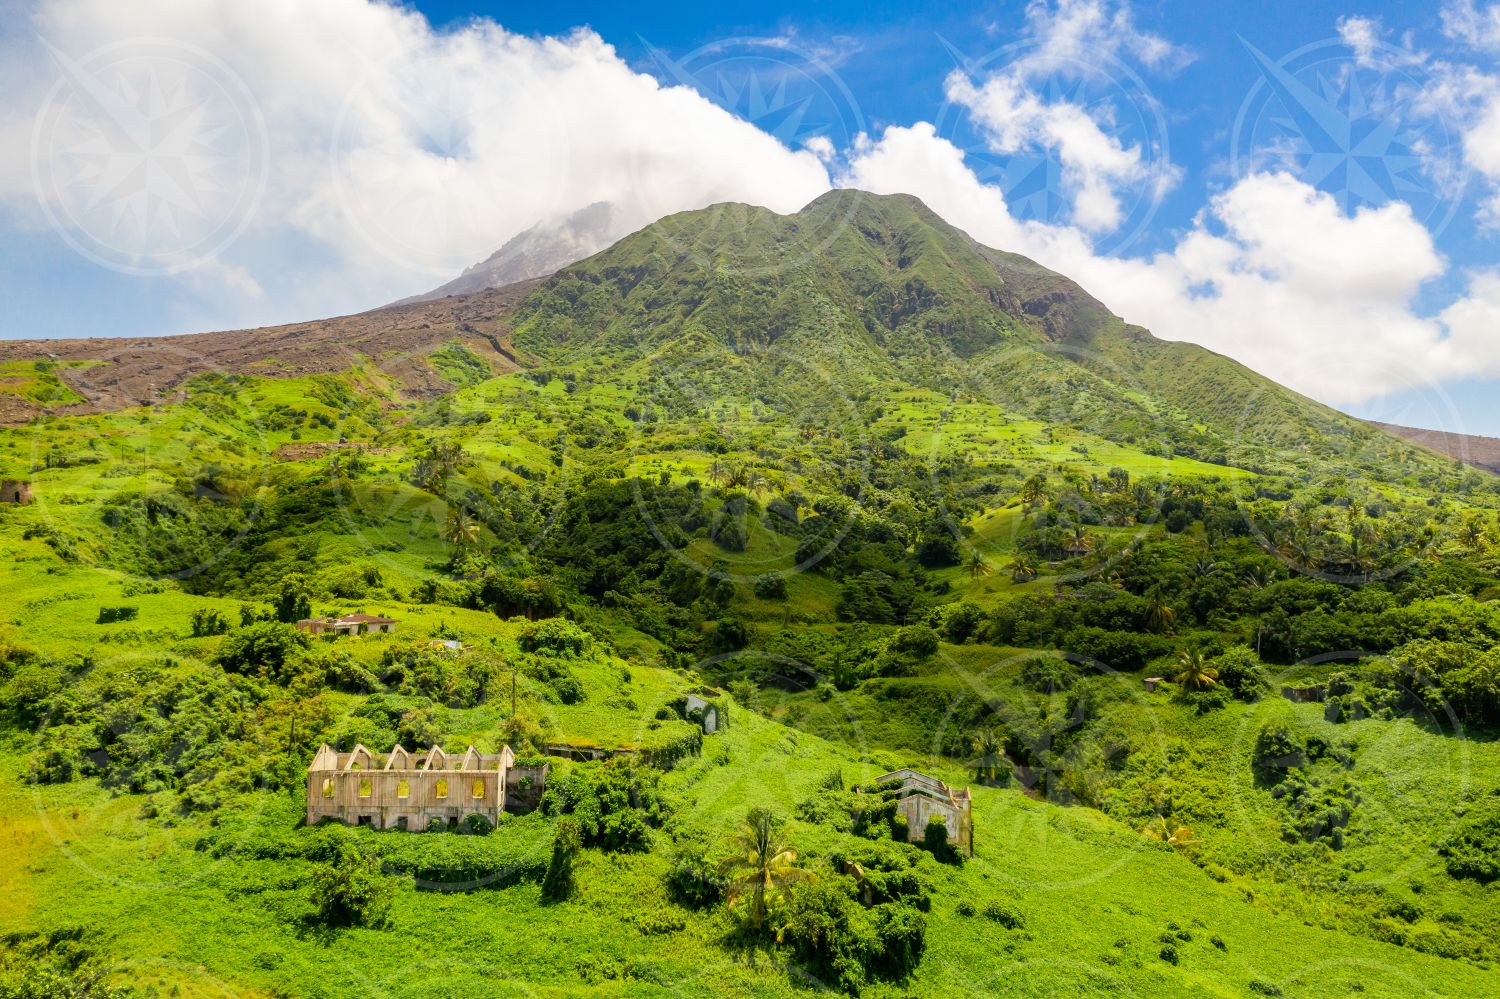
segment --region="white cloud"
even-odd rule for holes
[[[1148,66],[1177,68],[1190,56],[1158,36],[1136,28],[1128,5],[1112,6],[1103,0],[1063,0],[1055,5],[1036,1],[1026,9],[1031,45],[1017,50],[1017,56],[979,82],[961,70],[950,74],[945,83],[946,99],[966,109],[994,152],[1009,155],[1030,151],[1048,152],[1061,164],[1063,192],[1071,202],[1071,222],[1092,233],[1106,233],[1122,224],[1126,191],[1145,191],[1148,198],[1160,198],[1182,175],[1156,151],[1119,139],[1120,118],[1126,111],[1105,100],[1083,101],[1044,95],[1051,85],[1062,84],[1065,91],[1079,93],[1079,87],[1107,80],[1108,66],[1125,54]],[[1153,100],[1142,93],[1137,99]]]
[[[1349,16],[1338,19],[1337,29],[1344,42],[1354,51],[1357,61],[1362,65],[1370,65],[1374,60],[1375,53],[1381,42],[1381,28],[1378,20],[1360,16]]]
[[[1477,49],[1486,50],[1500,49],[1500,5],[1490,4],[1481,8],[1472,0],[1448,0],[1442,5],[1441,18],[1444,32],[1451,38]]]
[[[1100,53],[1125,54],[1152,68],[1175,69],[1185,65],[1192,57],[1188,51],[1153,33],[1140,29],[1134,22],[1133,13],[1127,2],[1113,4],[1105,0],[1057,0],[1056,4],[1041,0],[1031,0],[1026,12],[1029,30],[1040,43],[1031,58],[1036,73],[1047,73],[1065,64],[1088,61]]]
[[[244,234],[183,287],[204,287],[216,273],[226,277],[221,315],[258,299],[256,317],[289,319],[371,305],[428,287],[455,274],[539,219],[565,214],[597,201],[612,201],[641,224],[672,212],[732,199],[793,211],[829,187],[824,149],[791,149],[695,93],[634,71],[597,35],[583,29],[565,37],[523,37],[484,20],[439,33],[411,9],[365,0],[260,0],[252,4],[220,0],[39,0],[26,27],[0,39],[0,65],[25,64],[45,70],[26,79],[8,71],[0,79],[15,85],[6,105],[26,111],[0,121],[0,144],[0,196],[17,214],[35,209],[31,151],[34,113],[62,73],[37,36],[112,87],[127,78],[110,59],[140,38],[168,39],[187,60],[218,66],[252,98],[250,109],[223,107],[233,126],[257,116],[264,122],[265,190]],[[219,173],[247,172],[246,157],[257,151],[252,127],[248,139]],[[171,57],[148,55],[136,75],[160,58],[168,85],[183,77]],[[212,104],[224,94],[210,89],[189,96]],[[216,177],[209,176],[192,194],[212,193]],[[163,224],[154,235],[169,241],[174,229]],[[44,159],[43,175],[59,162]]]

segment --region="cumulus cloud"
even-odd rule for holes
[[[1027,8],[1029,44],[1016,49],[1014,57],[979,80],[963,69],[952,72],[945,83],[946,99],[966,109],[993,152],[1008,155],[1029,151],[1050,154],[1061,164],[1063,193],[1070,199],[1072,223],[1097,234],[1116,228],[1124,220],[1123,191],[1143,190],[1156,199],[1179,180],[1181,173],[1158,151],[1119,139],[1121,109],[1106,100],[1091,101],[1080,97],[1089,85],[1107,79],[1108,67],[1123,54],[1146,66],[1178,68],[1191,56],[1161,37],[1137,28],[1128,5],[1113,6],[1102,0],[1063,0],[1055,5],[1036,1]]]
[[[130,247],[133,224],[144,255],[181,237],[182,227],[215,222],[215,212],[247,211],[244,232],[221,249],[204,233],[211,259],[186,259],[198,288],[222,274],[224,296],[239,299],[255,290],[254,274],[286,318],[301,318],[295,310],[363,307],[426,288],[480,259],[528,225],[610,200],[639,225],[672,212],[732,199],[793,211],[829,187],[824,149],[791,148],[699,95],[633,70],[597,34],[582,29],[564,37],[523,37],[485,19],[440,32],[409,8],[364,0],[265,0],[252,4],[218,0],[39,0],[26,27],[0,41],[0,66],[25,64],[43,73],[5,75],[15,85],[7,106],[26,110],[1,122],[0,156],[0,201],[35,225],[51,221],[75,238]],[[180,111],[181,147],[151,149],[142,191],[129,200],[94,164],[102,155],[122,174],[141,160],[109,114],[114,105]],[[77,123],[101,126],[41,147],[38,170],[31,139]],[[253,181],[265,187],[250,212],[241,191]],[[82,206],[66,203],[82,186],[91,188]],[[66,103],[56,123],[44,115]]]
[[[1028,27],[1038,44],[1030,59],[1034,72],[1045,73],[1070,63],[1084,62],[1104,53],[1114,56],[1124,54],[1151,68],[1182,68],[1191,58],[1191,53],[1160,36],[1137,27],[1129,3],[1112,4],[1103,0],[1059,0],[1055,4],[1044,0],[1033,0],[1026,8]]]
[[[1481,50],[1500,50],[1500,5],[1491,4],[1480,7],[1472,0],[1449,0],[1442,5],[1441,16],[1443,30],[1449,37]]]

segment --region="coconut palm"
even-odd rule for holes
[[[971,745],[976,756],[975,765],[976,779],[982,782],[997,782],[1003,766],[1002,743],[998,734],[993,729],[983,728],[974,733],[971,739]]]
[[[1484,527],[1477,518],[1471,517],[1460,526],[1457,532],[1457,538],[1464,547],[1471,550],[1477,549],[1486,540],[1486,533]]]
[[[1141,830],[1141,834],[1149,838],[1179,849],[1195,845],[1199,842],[1192,830],[1185,826],[1174,826],[1164,817],[1159,817]]]
[[[810,873],[796,866],[797,852],[789,846],[786,828],[774,814],[764,808],[752,808],[735,839],[736,853],[727,858],[720,867],[731,877],[730,902],[731,907],[747,893],[751,898],[751,920],[753,928],[758,931],[763,927],[768,897],[794,881],[810,877]]]
[[[479,537],[479,524],[467,509],[459,508],[450,513],[444,537],[456,547],[461,549],[477,544]]]
[[[1247,586],[1254,589],[1263,589],[1276,581],[1277,575],[1274,569],[1265,565],[1257,564],[1250,567],[1246,573],[1244,581]]]
[[[1200,580],[1215,576],[1220,570],[1220,565],[1208,556],[1199,556],[1188,569],[1195,580]]]
[[[1036,561],[1028,555],[1021,554],[1014,557],[1010,564],[1010,572],[1012,580],[1018,582],[1026,582],[1036,579],[1039,573],[1039,567]]]
[[[1021,498],[1027,513],[1047,496],[1047,483],[1045,478],[1040,472],[1027,479],[1022,488]]]
[[[1200,649],[1188,649],[1180,654],[1177,665],[1177,671],[1173,678],[1174,682],[1196,690],[1217,685],[1219,673],[1216,668],[1209,666]]]
[[[1153,590],[1148,596],[1149,602],[1147,607],[1146,622],[1149,629],[1155,632],[1166,632],[1170,631],[1175,621],[1176,615],[1175,609],[1166,601],[1159,591]]]
[[[990,567],[978,552],[974,552],[969,561],[968,566],[971,579],[976,579],[980,577],[989,575],[992,571]]]

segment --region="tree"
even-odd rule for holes
[[[1486,539],[1486,534],[1484,526],[1479,520],[1477,516],[1471,515],[1459,528],[1457,534],[1458,539],[1463,546],[1471,551],[1479,549]]]
[[[1169,632],[1176,619],[1176,611],[1165,599],[1159,591],[1154,590],[1148,597],[1149,601],[1147,608],[1146,621],[1148,628],[1155,632]]]
[[[1177,671],[1173,677],[1174,682],[1195,690],[1216,686],[1219,674],[1217,669],[1208,664],[1201,650],[1197,649],[1187,649],[1180,654],[1177,665]]]
[[[457,508],[450,513],[445,531],[445,539],[461,551],[478,543],[479,536],[479,524],[467,509]]]
[[[311,617],[310,588],[306,577],[300,574],[290,574],[283,579],[275,600],[275,608],[276,620],[283,623],[293,623]]]
[[[971,579],[976,579],[991,574],[992,570],[981,554],[976,551],[971,556],[968,565],[969,572]]]
[[[559,821],[555,832],[551,859],[543,881],[542,897],[550,901],[561,901],[571,897],[576,888],[574,865],[582,847],[582,839],[579,825],[574,819],[565,817]]]
[[[1010,566],[1011,579],[1016,582],[1026,582],[1036,579],[1039,573],[1039,567],[1035,559],[1028,555],[1019,554],[1012,559]]]
[[[997,783],[1000,779],[1000,775],[1004,769],[1002,740],[994,730],[989,728],[981,728],[971,738],[971,746],[976,755],[975,768],[976,780],[982,783]]]
[[[1180,850],[1187,847],[1197,845],[1199,841],[1191,829],[1185,826],[1175,826],[1165,817],[1159,817],[1141,831],[1142,835]]]
[[[310,639],[304,634],[287,625],[274,622],[262,622],[235,631],[224,640],[218,651],[217,662],[226,672],[259,675],[282,680],[293,671],[290,667],[299,662],[299,654],[309,647]]]
[[[797,866],[797,852],[790,847],[786,829],[781,819],[768,810],[756,807],[750,810],[735,840],[737,852],[724,860],[722,870],[731,877],[730,902],[731,907],[747,893],[751,898],[751,924],[758,933],[763,928],[768,896],[773,896],[787,885],[812,875]]]
[[[1045,476],[1041,473],[1036,473],[1023,484],[1021,495],[1025,511],[1029,513],[1047,494],[1047,482]]]

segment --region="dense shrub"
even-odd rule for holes
[[[274,622],[261,622],[237,630],[226,637],[218,650],[217,663],[228,672],[255,675],[276,680],[285,680],[293,673],[298,654],[309,648],[311,639],[290,625]]]
[[[191,631],[192,637],[211,637],[226,634],[230,629],[229,622],[220,611],[210,608],[199,608],[193,612],[191,619]]]
[[[756,578],[753,589],[756,596],[762,599],[771,600],[786,600],[788,593],[786,577],[779,573],[769,573]]]
[[[1024,918],[1018,910],[1008,903],[998,899],[992,899],[983,906],[983,916],[1007,929],[1013,930],[1023,928],[1025,923]]]
[[[542,885],[542,895],[545,900],[556,902],[569,898],[576,889],[576,883],[574,869],[577,857],[582,847],[582,832],[578,823],[570,818],[563,818],[558,824],[555,833],[550,861]]]
[[[540,804],[544,814],[573,817],[585,845],[620,851],[642,851],[648,849],[651,841],[650,828],[659,825],[667,813],[667,806],[658,789],[660,773],[652,769],[635,765],[622,757],[602,762],[578,764],[567,773],[550,778]]]
[[[827,984],[857,994],[871,977],[899,980],[914,972],[925,949],[926,919],[920,910],[902,903],[887,903],[864,908],[856,900],[858,888],[853,878],[830,874],[793,884],[785,894],[779,939],[815,977]]]
[[[377,857],[362,851],[346,830],[339,826],[329,826],[322,830],[317,852],[321,861],[312,872],[310,893],[314,908],[311,919],[326,926],[343,927],[360,925],[378,928],[385,923],[393,897],[391,879],[383,874]]]
[[[1491,795],[1474,806],[1441,845],[1439,851],[1445,859],[1448,872],[1455,877],[1468,878],[1485,883],[1500,880],[1500,797]]]
[[[1252,753],[1252,766],[1258,779],[1265,783],[1276,783],[1284,778],[1288,769],[1305,765],[1306,747],[1302,740],[1283,725],[1268,723],[1260,728]]]
[[[523,651],[535,653],[580,657],[590,653],[593,646],[593,638],[591,634],[572,622],[560,619],[550,619],[527,626],[521,633],[517,641]]]

